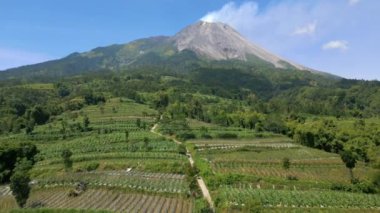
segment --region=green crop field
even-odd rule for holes
[[[107,210],[111,212],[136,212],[157,210],[155,212],[192,212],[193,206],[193,199],[190,195],[189,184],[184,172],[189,165],[186,156],[178,154],[178,145],[172,141],[151,132],[151,128],[155,122],[157,112],[144,105],[125,99],[115,98],[97,106],[89,106],[77,111],[66,113],[56,117],[48,124],[37,126],[31,135],[15,134],[10,137],[5,136],[2,141],[10,143],[22,140],[31,142],[36,145],[39,151],[36,157],[38,161],[30,172],[33,183],[31,196],[28,200],[27,207],[38,205],[42,211],[53,209],[72,209],[73,212],[85,209],[92,209]],[[16,203],[8,186],[0,187],[0,209],[10,211],[17,207]],[[61,155],[63,149],[69,149],[72,153],[71,159],[73,165],[71,170],[66,172]],[[81,182],[86,183],[88,189],[78,197],[72,198],[67,195]],[[89,121],[89,130],[85,131],[77,128],[86,116]]]
[[[378,210],[380,199],[378,195],[337,191],[331,190],[335,185],[349,185],[351,179],[349,171],[345,166],[338,154],[330,153],[320,150],[303,146],[286,137],[245,138],[239,136],[234,139],[194,139],[187,141],[187,146],[196,157],[197,164],[207,184],[211,188],[213,200],[219,212],[234,212],[247,211],[251,209],[261,209],[266,212],[277,211],[288,211],[292,212],[303,211],[327,211],[331,212],[350,209],[354,210],[358,208],[369,211],[374,211]],[[376,170],[362,162],[358,162],[353,172],[356,178],[364,180],[371,178]],[[212,126],[213,131],[223,132],[227,128]],[[284,169],[283,163],[284,158],[289,159],[290,166]],[[228,130],[224,132],[230,133],[237,130]],[[199,129],[199,123],[193,127]]]
[[[80,209],[85,210],[92,209],[107,210],[110,212],[143,212],[145,211],[150,212],[154,211],[159,212],[191,213],[193,208],[192,201],[186,198],[144,194],[138,193],[126,193],[118,190],[96,189],[92,189],[88,190],[79,197],[69,197],[67,196],[69,188],[60,187],[42,190],[40,189],[34,190],[27,204],[27,207],[37,203],[43,208],[66,209]],[[0,207],[4,210],[7,208],[17,207],[12,197],[8,197],[6,203],[0,203]],[[16,212],[24,212],[22,211],[13,211]]]
[[[380,205],[380,197],[376,195],[371,195],[348,193],[325,191],[307,191],[285,190],[272,190],[246,189],[226,188],[221,190],[218,199],[219,205],[233,208],[236,207],[244,208],[245,205],[248,205],[248,200],[257,200],[265,207],[310,207],[333,208],[357,208],[372,209],[376,211]]]

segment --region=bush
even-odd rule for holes
[[[212,136],[206,133],[202,134],[199,136],[204,139],[212,139]]]
[[[286,178],[288,179],[286,180],[297,181],[298,179],[298,177],[292,175],[288,175]]]
[[[330,188],[331,190],[342,191],[346,191],[351,192],[352,190],[352,186],[347,184],[337,183],[333,183]]]
[[[187,154],[187,150],[185,145],[181,144],[178,146],[178,150],[179,154],[186,155]]]
[[[90,94],[86,94],[84,97],[85,103],[88,105],[95,105],[101,102],[104,103],[106,102],[106,100],[104,96],[100,95],[95,95],[91,93]]]
[[[356,190],[357,191],[370,194],[376,193],[376,188],[374,184],[368,181],[358,181],[358,182],[354,184],[354,186]]]
[[[238,135],[234,133],[221,133],[217,134],[217,137],[223,139],[234,139],[238,138]]]
[[[62,157],[65,168],[66,172],[67,171],[72,168],[73,162],[71,158],[72,154],[74,154],[70,151],[72,150],[67,149],[63,149],[61,153],[61,157]]]
[[[368,181],[360,181],[357,178],[353,184],[346,184],[336,183],[331,185],[330,189],[333,190],[350,192],[354,192],[359,193],[357,192],[363,193],[372,194],[377,192],[376,187],[374,184]]]
[[[183,133],[179,133],[179,134],[175,136],[180,140],[185,141],[191,139],[195,139],[196,137],[194,133],[190,132],[181,132]]]
[[[96,170],[99,166],[99,163],[95,162],[91,163],[90,163],[85,166],[86,171],[92,171]]]
[[[282,164],[283,168],[285,169],[289,169],[291,164],[290,159],[286,157],[284,159],[283,157]]]

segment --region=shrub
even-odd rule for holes
[[[286,180],[297,181],[298,179],[298,177],[292,175],[288,175],[286,178],[288,179]]]
[[[196,137],[194,133],[188,132],[181,132],[183,133],[179,133],[179,134],[175,136],[180,140],[185,141],[191,139],[195,139]]]
[[[178,146],[178,150],[179,154],[186,155],[187,152],[186,147],[185,145],[181,144]]]
[[[71,157],[73,153],[68,149],[63,149],[61,153],[61,157],[63,158],[63,161],[66,171],[72,168],[73,161],[72,161]]]
[[[283,168],[285,169],[289,169],[291,164],[290,159],[286,157],[284,159],[283,157],[282,164]]]
[[[217,134],[217,137],[223,139],[234,139],[238,138],[237,134],[233,133],[221,133]]]
[[[92,171],[96,170],[99,166],[99,163],[95,162],[94,162],[87,164],[85,167],[86,171]]]
[[[361,181],[359,180],[357,178],[353,184],[346,184],[336,183],[331,185],[330,189],[333,190],[351,192],[359,192],[363,193],[372,194],[377,192],[376,187],[374,184],[368,181]]]

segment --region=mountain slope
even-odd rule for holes
[[[287,68],[287,65],[291,65],[294,68],[301,70],[308,70],[306,67],[287,61],[275,55],[268,52],[262,48],[248,41],[232,28],[226,24],[218,23],[198,22],[197,24],[191,25],[178,33],[172,38],[178,50],[181,51],[187,49],[191,50],[210,59],[217,60],[237,59],[246,61],[249,55],[253,55],[263,60],[272,64],[278,68]]]
[[[185,28],[172,37],[161,36],[141,39],[125,44],[96,48],[90,51],[82,53],[74,53],[64,58],[33,65],[10,69],[0,73],[0,79],[6,79],[53,78],[76,75],[92,71],[109,70],[123,70],[131,68],[148,66],[153,67],[169,69],[177,71],[189,71],[194,64],[209,64],[215,62],[226,61],[227,65],[229,60],[236,60],[249,65],[265,66],[271,69],[279,69],[302,70],[318,74],[327,75],[324,73],[317,72],[300,65],[285,60],[267,51],[243,38],[240,34],[228,25],[221,23],[215,23],[199,22]],[[334,77],[328,75],[325,77]]]

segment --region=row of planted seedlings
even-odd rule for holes
[[[129,159],[133,159],[150,160],[154,159],[177,160],[186,160],[185,156],[177,153],[163,152],[147,152],[143,151],[145,152],[122,152],[100,153],[79,154],[72,156],[71,159],[74,162],[80,162],[103,159],[101,160],[114,159],[122,159],[120,158]],[[55,158],[53,159],[52,159],[41,161],[37,163],[38,166],[47,165],[59,164],[63,163],[61,158]]]
[[[269,144],[257,144],[251,143],[253,144],[196,144],[194,148],[198,151],[220,150],[234,150],[244,148],[249,150],[252,149],[258,148],[273,149],[277,150],[282,149],[299,148],[300,146],[296,144],[289,143]]]
[[[220,163],[212,164],[212,165],[215,170],[224,173],[234,173],[241,172],[246,173],[253,174],[264,177],[288,177],[292,176],[298,179],[299,178],[306,179],[323,181],[332,182],[337,182],[341,181],[346,182],[349,180],[348,171],[343,165],[338,167],[329,168],[319,167],[292,167],[288,169],[282,168],[284,167],[280,165],[276,166],[272,166],[268,164],[268,166],[257,164],[234,164],[236,165],[228,164],[228,165]],[[340,174],[336,174],[337,171]]]
[[[105,175],[116,176],[135,176],[145,178],[150,178],[169,179],[177,179],[181,180],[185,179],[185,175],[181,174],[167,173],[162,173],[142,171],[134,170],[114,170],[112,171],[94,171],[84,172],[84,174],[90,173],[91,174]]]
[[[34,133],[26,135],[24,134],[21,138],[21,139],[28,140],[43,142],[43,141],[48,142],[50,143],[51,141],[58,140],[67,139],[71,138],[88,136],[92,134],[92,132],[71,132],[69,131],[64,133],[58,132],[38,133]]]
[[[279,160],[266,160],[268,161],[262,160],[232,160],[228,161],[222,160],[215,160],[211,163],[217,168],[229,168],[250,167],[263,167],[267,168],[272,167],[276,168],[279,167],[283,167],[283,161]],[[303,161],[288,161],[290,162],[289,167],[292,168],[306,169],[313,168],[343,168],[345,167],[343,163],[341,161],[331,162],[321,161],[323,162],[302,160]]]
[[[330,191],[309,191],[287,190],[254,189],[241,189],[230,187],[225,187],[220,190],[218,199],[221,201],[236,205],[243,205],[247,200],[251,199],[259,201],[263,206],[270,207],[310,207],[333,208],[378,208],[380,205],[380,196],[376,195],[359,193],[340,192]]]
[[[47,188],[58,187],[75,186],[78,182],[82,182],[86,183],[90,186],[95,187],[118,188],[131,189],[140,191],[155,192],[175,193],[182,194],[187,194],[189,191],[188,184],[184,178],[180,179],[176,178],[165,178],[151,177],[137,176],[117,175],[119,176],[111,175],[103,175],[87,173],[88,174],[80,173],[76,173],[57,177],[52,177],[36,180],[38,188]]]
[[[100,121],[98,121],[94,123],[91,124],[91,127],[95,130],[105,130],[118,132],[127,130],[130,131],[135,131],[148,130],[154,125],[155,121],[156,120],[150,119],[146,119],[126,120],[120,120],[122,121],[110,119],[112,120]]]
[[[118,140],[113,140],[107,143],[107,139],[100,139],[92,138],[89,140],[77,140],[74,142],[71,141],[67,143],[58,143],[53,145],[42,147],[41,156],[42,156],[48,159],[54,158],[60,156],[62,150],[66,148],[70,148],[74,154],[97,153],[122,152],[132,151],[135,152],[141,152],[145,151],[154,152],[177,152],[177,145],[169,141],[160,139],[161,138],[153,139],[147,139],[147,142],[135,140],[130,140],[126,141],[124,137]]]

